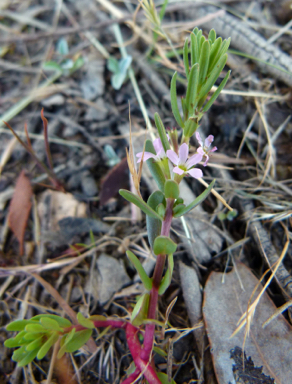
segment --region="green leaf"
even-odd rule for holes
[[[176,121],[181,128],[184,128],[184,124],[179,111],[177,100],[176,80],[177,76],[177,72],[175,72],[172,78],[171,83],[170,91],[171,101],[172,112],[174,116]]]
[[[154,161],[150,157],[146,162],[149,169],[158,187],[162,192],[164,191],[164,187],[165,177],[161,168],[158,162]],[[145,147],[145,151],[155,154],[156,154],[153,144],[151,140],[146,140]]]
[[[169,383],[167,374],[161,372],[157,372],[157,375],[159,379],[161,382],[161,384],[176,384],[176,383],[172,378],[170,382]]]
[[[23,338],[24,334],[26,334],[26,331],[21,331],[16,337],[5,340],[4,345],[5,347],[10,348],[16,348],[14,347],[20,346],[27,343],[28,342],[24,339]]]
[[[177,199],[179,196],[180,191],[179,189],[179,185],[173,180],[166,180],[164,188],[165,196],[165,198]]]
[[[166,134],[165,128],[160,117],[158,113],[156,112],[154,116],[155,123],[157,128],[160,139],[165,152],[170,149],[170,145],[167,137]]]
[[[34,323],[34,321],[24,320],[17,320],[7,325],[6,328],[7,331],[20,331],[24,330],[27,325],[31,323]]]
[[[160,217],[164,218],[165,216],[166,209],[165,205],[161,203],[161,204],[158,205],[156,210]]]
[[[209,65],[208,73],[212,70],[215,64],[219,58],[219,51],[221,47],[222,42],[222,38],[220,36],[214,43],[211,48],[210,52]]]
[[[210,44],[208,40],[204,41],[204,42],[202,46],[199,62],[199,69],[200,67],[199,76],[199,82],[200,84],[204,83],[206,79],[205,80],[208,70],[209,62],[210,48]]]
[[[133,310],[131,317],[131,323],[135,326],[140,326],[144,321],[147,317],[149,304],[150,294],[146,293],[139,298]]]
[[[75,333],[71,340],[66,346],[66,352],[70,352],[70,353],[74,352],[79,349],[90,339],[92,333],[92,329],[88,329],[86,330],[79,331]]]
[[[169,354],[162,349],[156,346],[153,346],[153,352],[154,352],[163,357],[167,357],[168,355]]]
[[[227,51],[230,45],[231,40],[230,36],[227,40],[224,40],[221,46],[219,53],[220,56],[223,56]]]
[[[69,51],[68,45],[67,41],[63,38],[60,38],[57,42],[56,46],[57,52],[61,55],[68,55]]]
[[[162,224],[160,220],[150,217],[146,214],[146,222],[148,237],[149,243],[151,247],[152,248],[153,248],[153,244],[156,237],[160,235],[161,231],[161,228]],[[155,212],[159,204],[166,204],[164,194],[160,191],[154,191],[149,197],[147,201],[147,203]]]
[[[162,221],[162,218],[145,202],[139,197],[131,192],[126,190],[120,189],[122,190],[119,190],[120,195],[126,199],[128,201],[134,204],[140,208],[143,212],[151,217],[158,219]]]
[[[36,350],[28,351],[24,354],[23,353],[23,358],[17,363],[18,367],[22,367],[27,365],[34,360],[38,352],[38,349],[34,349]]]
[[[191,66],[195,65],[199,60],[199,52],[197,38],[195,34],[193,32],[190,37],[191,37]]]
[[[184,202],[184,200],[180,197],[178,198],[177,199],[174,204],[174,207],[180,204],[183,204]]]
[[[214,29],[211,29],[209,32],[208,39],[212,45],[215,41],[216,39],[216,33]]]
[[[152,281],[147,274],[138,258],[132,252],[128,250],[126,253],[128,257],[134,266],[137,271],[144,286],[146,290],[150,291],[152,288]]]
[[[199,82],[199,78],[200,68],[198,63],[192,66],[189,77],[186,95],[186,107],[190,115],[191,113],[192,115],[193,110],[196,106],[196,102],[195,101],[196,99],[198,86]]]
[[[46,314],[43,314],[35,316],[29,320],[39,320],[44,317],[49,318],[54,320],[63,328],[70,327],[72,325],[70,321],[64,318],[57,315]]]
[[[185,69],[186,77],[188,80],[189,72],[189,47],[188,49],[189,44],[188,41],[189,41],[187,37],[184,44],[183,53],[183,61]],[[176,71],[174,75],[177,73]]]
[[[186,207],[185,204],[180,203],[173,207],[173,213],[174,217],[176,217],[175,215],[179,212],[181,211]]]
[[[23,346],[14,351],[14,352],[11,358],[13,361],[18,362],[22,360],[25,355],[26,357],[27,351],[26,352],[26,347],[24,344]]]
[[[115,73],[119,72],[119,63],[117,59],[115,57],[111,56],[110,56],[107,62],[107,69],[112,72]]]
[[[51,347],[55,344],[59,337],[59,336],[58,332],[53,332],[46,342],[42,345],[42,346],[38,351],[37,356],[38,360],[44,359],[43,358],[48,352]]]
[[[207,189],[200,195],[191,203],[187,206],[180,210],[174,214],[174,217],[179,217],[184,215],[190,211],[198,205],[203,201],[205,200],[205,199],[209,194],[215,183],[215,180],[213,180]]]
[[[74,62],[72,68],[70,70],[70,75],[72,74],[82,67],[85,63],[85,62],[82,56],[79,56]]]
[[[69,334],[63,336],[60,343],[60,348],[58,352],[57,357],[59,360],[66,352],[66,346],[72,339],[76,331],[76,328],[73,328]]]
[[[85,318],[81,312],[78,312],[77,317],[78,323],[83,326],[90,329],[94,329],[95,327],[92,321],[87,318]]]
[[[62,328],[61,328],[56,320],[46,317],[42,317],[40,320],[41,323],[46,329],[56,331],[62,331]]]
[[[196,117],[190,117],[187,122],[184,129],[183,133],[186,138],[190,138],[194,133],[197,129],[199,125],[198,122],[198,118]]]
[[[207,80],[201,88],[197,97],[197,101],[198,101],[206,97],[219,76],[225,65],[227,60],[227,54],[225,54],[225,55],[221,57],[213,69],[208,76]]]
[[[47,61],[49,62],[45,62],[42,66],[43,70],[46,71],[51,71],[58,72],[62,73],[63,71],[62,66],[57,63],[53,61]]]
[[[35,340],[37,338],[42,335],[47,334],[43,331],[41,332],[27,332],[23,337],[24,340],[29,341]]]
[[[43,336],[42,336],[38,337],[38,338],[34,340],[30,343],[26,345],[26,349],[27,351],[31,351],[35,350],[35,349],[40,347],[43,343]]]
[[[209,100],[208,101],[203,108],[203,112],[209,111],[208,110],[212,105],[217,98],[227,82],[229,78],[231,71],[228,71],[228,72],[225,77],[220,84],[217,89],[213,94]]]
[[[169,237],[163,236],[159,236],[155,239],[153,249],[155,255],[163,254],[167,254],[168,255],[172,254],[176,251],[177,245]]]
[[[44,326],[38,323],[34,324],[28,324],[25,328],[25,330],[29,333],[36,333],[45,332],[47,331]]]
[[[169,286],[171,282],[172,278],[173,269],[174,267],[173,254],[170,254],[168,258],[168,268],[159,286],[158,292],[160,296],[161,295],[164,294],[164,293]]]

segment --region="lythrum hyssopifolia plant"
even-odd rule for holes
[[[79,312],[78,317],[79,325],[72,325],[69,320],[53,315],[39,315],[27,320],[17,320],[7,325],[7,330],[17,332],[16,336],[7,340],[4,344],[10,348],[19,348],[14,351],[12,358],[20,366],[25,366],[35,358],[42,359],[56,342],[60,341],[59,357],[68,352],[72,353],[84,345],[90,338],[94,328],[106,327],[125,329],[128,346],[134,362],[134,368],[122,384],[131,384],[139,377],[143,376],[151,384],[168,383],[167,375],[156,371],[152,357],[154,344],[158,296],[164,293],[170,284],[174,265],[173,256],[177,246],[170,236],[171,219],[183,216],[203,201],[213,188],[214,182],[189,205],[185,205],[180,193],[180,184],[184,177],[202,178],[203,172],[195,166],[201,162],[206,166],[211,152],[217,149],[211,146],[214,138],[211,134],[203,142],[197,130],[202,117],[215,101],[228,79],[229,71],[214,93],[210,97],[210,90],[217,80],[226,63],[229,40],[217,39],[215,31],[211,30],[207,39],[203,36],[202,31],[195,28],[184,44],[183,60],[187,82],[186,96],[181,99],[181,111],[178,105],[176,87],[177,73],[174,73],[171,83],[171,103],[172,111],[179,128],[166,131],[161,119],[156,112],[155,121],[159,137],[153,141],[147,140],[144,151],[137,154],[138,163],[146,162],[156,182],[158,190],[152,193],[146,202],[138,195],[126,190],[120,190],[120,194],[129,202],[139,207],[146,215],[149,242],[156,259],[156,264],[152,278],[148,276],[138,258],[128,250],[127,255],[139,274],[146,291],[137,301],[129,320],[96,316],[86,318]],[[198,142],[198,148],[194,154],[189,157],[189,141],[194,134]]]

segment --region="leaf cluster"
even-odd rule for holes
[[[182,117],[177,102],[177,93],[176,88],[177,72],[174,73],[171,83],[171,101],[172,111],[177,123],[183,130],[184,137],[188,139],[192,136],[198,127],[199,122],[203,115],[211,106],[219,95],[226,83],[230,74],[230,70],[226,75],[216,90],[207,102],[206,101],[211,89],[219,77],[227,61],[227,51],[230,44],[230,38],[222,41],[222,37],[216,38],[216,32],[212,29],[209,34],[207,40],[203,35],[201,30],[195,28],[191,34],[190,39],[186,39],[183,50],[183,59],[187,81],[188,83],[187,88],[186,97],[181,99],[183,113]]]
[[[80,324],[89,329],[77,331],[72,325],[70,321],[59,316],[53,315],[39,315],[27,320],[17,320],[9,324],[6,328],[9,331],[18,331],[16,336],[5,341],[4,345],[9,348],[20,347],[13,352],[12,359],[21,367],[27,365],[36,358],[39,360],[43,359],[50,349],[57,341],[60,337],[60,349],[57,355],[59,359],[65,352],[74,352],[83,346],[89,339],[92,333],[93,322],[85,318],[79,313],[77,317]]]

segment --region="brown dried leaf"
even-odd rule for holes
[[[103,180],[101,185],[100,196],[100,206],[103,206],[111,198],[118,194],[119,189],[123,188],[128,181],[128,174],[127,159],[125,158],[109,171]]]
[[[20,244],[20,255],[24,254],[23,253],[23,248],[24,236],[27,223],[32,204],[31,199],[33,193],[30,181],[26,175],[25,176],[25,171],[22,171],[19,176],[17,180],[14,193],[12,199],[10,203],[8,215],[8,223],[9,227],[12,231],[16,237]]]

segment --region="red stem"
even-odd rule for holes
[[[149,362],[145,362],[141,357],[141,347],[140,343],[138,339],[138,332],[137,328],[132,325],[131,323],[127,323],[126,328],[126,336],[129,349],[134,361],[136,368],[138,368],[143,375],[150,384],[162,384],[158,377],[155,371]]]
[[[158,255],[157,257],[156,264],[153,276],[153,284],[152,288],[150,292],[150,296],[148,312],[148,319],[155,319],[158,300],[158,291],[161,281],[166,258],[166,255]],[[155,328],[155,324],[147,324],[145,328],[144,342],[144,346],[141,352],[141,358],[145,361],[149,361],[152,350],[154,338]],[[162,223],[161,236],[169,236],[172,218],[173,216],[172,210],[174,202],[174,199],[167,199],[166,213],[165,214],[164,220]]]

